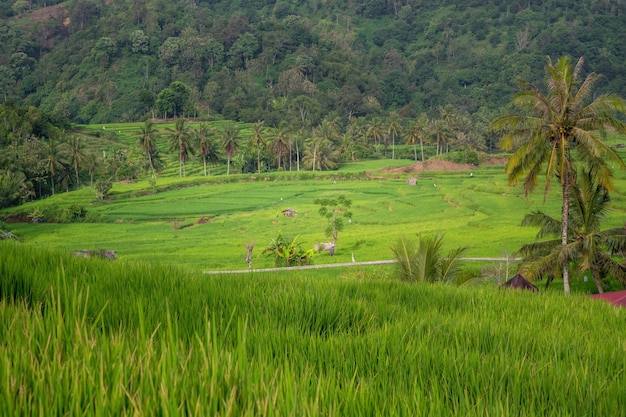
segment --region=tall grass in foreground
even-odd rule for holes
[[[344,415],[544,415],[621,415],[626,407],[626,350],[625,311],[581,296],[541,295],[486,289],[462,289],[439,285],[413,285],[370,274],[304,275],[284,272],[276,275],[196,276],[164,267],[78,259],[4,242],[0,246],[0,415],[137,415]]]

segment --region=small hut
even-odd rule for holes
[[[514,277],[502,284],[502,287],[516,289],[521,289],[530,290],[534,292],[538,292],[539,291],[537,287],[527,280],[520,274],[516,274]]]

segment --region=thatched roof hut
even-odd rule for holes
[[[502,287],[509,288],[530,290],[535,292],[539,291],[537,287],[527,280],[520,274],[516,274],[514,277],[502,284]]]

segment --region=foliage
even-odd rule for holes
[[[494,127],[505,133],[500,145],[507,150],[515,150],[505,166],[509,183],[514,184],[523,179],[523,187],[526,192],[532,191],[538,183],[540,174],[545,164],[545,178],[544,199],[553,177],[559,180],[562,190],[562,247],[568,244],[569,198],[569,187],[573,185],[577,165],[581,165],[599,185],[608,190],[612,188],[613,173],[609,162],[615,163],[622,168],[626,166],[617,153],[605,143],[608,129],[626,135],[626,126],[617,116],[626,114],[626,101],[614,94],[592,97],[592,88],[599,76],[593,72],[581,81],[583,61],[581,57],[572,68],[570,57],[564,56],[554,65],[550,59],[546,71],[546,94],[534,85],[524,80],[519,81],[523,90],[516,95],[512,103],[519,112],[501,117],[494,121]],[[561,269],[565,294],[569,293],[568,262],[563,261]]]
[[[331,238],[334,244],[336,244],[339,232],[343,230],[345,220],[351,223],[352,214],[349,210],[352,204],[352,201],[347,199],[344,194],[334,198],[329,197],[316,199],[314,203],[320,206],[318,211],[319,215],[327,220],[327,226],[325,230],[326,237]]]
[[[284,236],[279,232],[278,236],[270,241],[270,245],[262,251],[268,257],[274,257],[275,262],[275,266],[295,266],[310,265],[315,251],[312,249],[307,250],[303,249],[301,243],[297,242],[298,236],[291,238]]]
[[[100,200],[104,200],[109,193],[112,188],[112,180],[109,178],[100,178],[95,182],[94,187],[96,194],[96,199]]]
[[[518,252],[525,258],[521,267],[527,279],[536,279],[545,276],[553,277],[559,274],[566,262],[576,265],[580,276],[588,272],[600,293],[609,288],[609,279],[613,278],[622,284],[626,284],[626,270],[623,264],[614,258],[615,255],[623,255],[626,248],[626,229],[622,227],[601,230],[601,223],[607,214],[610,200],[608,190],[598,185],[590,173],[580,172],[576,181],[569,189],[570,216],[567,245],[563,246],[560,238],[562,225],[560,221],[540,211],[529,214],[523,220],[522,225],[538,227],[537,239],[553,236],[555,238],[523,245]]]
[[[451,282],[459,271],[459,259],[467,249],[466,247],[451,250],[445,258],[442,254],[443,234],[439,234],[434,236],[425,236],[419,235],[419,239],[417,244],[402,237],[391,249],[397,262],[399,276],[402,280],[410,282]]]
[[[13,233],[4,222],[0,221],[0,240],[14,239],[18,239],[18,236]]]
[[[280,121],[315,123],[331,114],[338,114],[346,122],[355,116],[371,118],[395,112],[409,118],[426,111],[433,118],[439,107],[449,104],[468,114],[502,109],[515,89],[514,78],[535,79],[541,76],[542,57],[558,54],[585,56],[594,66],[589,69],[607,76],[600,84],[600,92],[626,93],[623,70],[616,63],[625,55],[623,18],[617,1],[591,1],[563,6],[557,2],[484,2],[470,5],[460,0],[442,3],[432,0],[418,2],[398,1],[311,2],[225,1],[164,3],[157,0],[146,0],[129,7],[106,7],[89,0],[80,0],[75,4],[50,6],[52,2],[1,2],[2,42],[0,46],[1,100],[9,98],[86,123],[141,120],[145,117],[221,114],[251,123],[261,120],[276,127]],[[188,101],[176,103],[173,82],[180,82],[189,88]],[[297,103],[304,96],[310,102],[306,110]],[[285,100],[285,107],[267,105]]]

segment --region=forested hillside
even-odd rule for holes
[[[284,121],[313,127],[328,115],[345,122],[351,117],[385,116],[392,110],[405,117],[437,113],[448,104],[458,113],[481,114],[489,119],[511,100],[518,77],[541,83],[547,56],[585,56],[587,70],[602,74],[596,92],[614,92],[626,97],[625,56],[626,4],[624,0],[497,0],[487,1],[455,0],[444,2],[433,0],[213,0],[209,1],[115,0],[25,1],[0,1],[0,89],[2,100],[36,107],[78,123],[99,123],[181,115],[205,117],[219,115],[227,119],[251,122],[262,120],[270,127]]]

